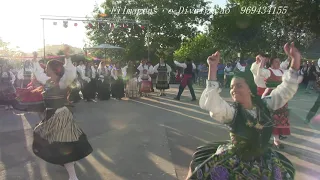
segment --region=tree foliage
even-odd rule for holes
[[[183,43],[182,44],[180,48],[174,53],[174,59],[179,61],[183,61],[187,58],[191,58],[194,62],[199,62],[205,60],[213,51],[214,53],[215,47],[212,40],[212,39],[205,34],[200,34],[195,37],[190,39],[189,39]]]
[[[199,9],[208,9],[207,4],[202,0],[177,0],[173,2],[165,0],[134,0],[130,1],[124,0],[120,0],[114,1],[108,0],[93,10],[93,16],[98,20],[98,14],[103,13],[108,14],[108,18],[123,19],[131,19],[136,21],[143,20],[151,21],[149,25],[145,25],[144,29],[139,26],[139,24],[124,24],[130,26],[127,28],[118,27],[123,24],[115,23],[115,29],[110,28],[110,23],[104,26],[100,24],[100,28],[88,28],[87,35],[91,42],[96,45],[98,44],[107,43],[120,46],[126,49],[125,53],[119,52],[117,54],[119,59],[130,60],[138,60],[145,56],[148,56],[147,37],[149,41],[150,59],[153,60],[159,59],[156,53],[158,49],[166,50],[168,52],[172,51],[171,54],[167,53],[165,58],[172,58],[173,51],[169,49],[178,49],[184,36],[191,38],[195,36],[198,32],[194,25],[201,25],[209,18],[209,14],[193,14],[195,13],[184,14],[172,13],[174,12],[178,12],[180,7]]]

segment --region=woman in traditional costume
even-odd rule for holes
[[[42,93],[46,109],[44,113],[45,118],[34,128],[34,138],[32,147],[35,154],[42,159],[50,163],[64,166],[69,174],[69,180],[78,180],[75,171],[74,162],[84,158],[90,154],[93,151],[91,146],[88,141],[86,136],[79,126],[75,122],[72,112],[64,105],[67,103],[67,89],[76,77],[76,69],[73,65],[69,56],[69,47],[65,47],[65,53],[66,57],[64,66],[61,61],[56,60],[52,60],[47,63],[46,74],[34,58],[32,71],[38,81],[43,85],[43,89]]]
[[[97,87],[98,97],[99,100],[109,100],[110,98],[110,73],[106,65],[105,61],[101,61],[100,63],[97,71],[98,75]]]
[[[123,69],[126,73],[125,77],[126,83],[126,96],[129,98],[137,98],[139,95],[138,85],[137,72],[138,74],[137,69],[133,62],[131,61],[129,61],[127,65]]]
[[[163,58],[160,58],[160,64],[159,62],[156,66],[155,65],[153,70],[155,74],[156,73],[157,73],[156,84],[156,89],[160,90],[160,92],[159,96],[165,96],[165,93],[164,93],[166,89],[169,89],[170,75],[170,74],[172,70],[170,66],[169,65],[165,63]]]
[[[15,90],[14,86],[15,80],[16,79],[14,75],[10,70],[8,65],[7,62],[2,63],[2,65],[0,61],[0,104],[6,105],[5,106],[6,111],[7,110],[11,108],[11,101],[14,100],[16,91]]]
[[[113,77],[113,81],[111,86],[112,96],[114,98],[118,100],[122,100],[120,99],[124,97],[124,85],[123,76],[125,73],[124,69],[121,68],[119,62],[117,62],[111,71],[111,76]]]
[[[274,122],[271,116],[271,111],[277,109],[287,103],[294,95],[298,89],[299,81],[300,54],[293,44],[287,44],[283,47],[289,51],[292,59],[291,69],[284,74],[282,84],[272,91],[269,97],[262,99],[257,95],[257,87],[255,84],[254,79],[249,66],[242,72],[240,71],[236,72],[232,80],[230,93],[235,103],[231,105],[221,98],[219,94],[220,90],[216,75],[217,68],[220,58],[219,51],[208,58],[209,69],[207,87],[204,91],[200,99],[200,107],[209,111],[212,118],[229,126],[231,141],[212,143],[198,148],[193,157],[190,168],[188,179],[214,180],[255,179],[259,179],[267,180],[271,179],[278,180],[294,180],[295,170],[291,162],[284,156],[276,151],[272,150],[269,145],[269,140],[272,134]]]
[[[31,112],[43,112],[45,108],[44,105],[43,97],[41,93],[38,91],[42,91],[43,87],[41,86],[43,86],[36,78],[34,74],[32,74],[31,77],[31,82],[25,87],[27,88],[16,88],[16,97],[14,101],[12,103],[13,108],[17,110]],[[42,67],[43,71],[46,69],[46,65],[39,62],[41,69]],[[37,54],[35,51],[33,54],[35,59],[36,57],[37,59]]]
[[[95,90],[96,90],[95,86],[95,82],[96,72],[94,66],[93,68],[93,63],[90,61],[88,61],[84,70],[84,77],[82,78],[86,79],[82,93],[83,93],[83,98],[88,102],[90,102],[94,100],[95,98]]]
[[[277,58],[272,58],[271,57],[270,62],[271,67],[268,69],[263,68],[265,67],[266,61],[261,62],[261,63],[258,61],[259,68],[257,70],[257,77],[261,78],[261,77],[265,79],[266,84],[266,88],[265,91],[262,96],[266,96],[270,94],[272,90],[282,83],[282,77],[287,69],[290,62],[289,58],[285,61],[281,63],[279,59]],[[282,107],[273,112],[273,117],[275,125],[273,131],[274,141],[273,143],[275,147],[282,149],[285,147],[282,145],[280,140],[285,138],[284,136],[290,135],[290,129],[289,116],[288,105],[287,103]],[[301,79],[302,81],[302,76]]]

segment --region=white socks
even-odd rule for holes
[[[64,166],[66,169],[69,175],[69,180],[78,180],[75,170],[75,166],[74,168],[75,163],[73,162],[65,164],[64,165]]]
[[[274,136],[274,144],[279,145],[280,142],[279,135],[275,135],[277,136]]]

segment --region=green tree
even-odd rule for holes
[[[320,2],[312,0],[297,1],[281,0],[234,0],[230,2],[238,5],[244,9],[248,9],[249,6],[254,7],[268,7],[267,9],[268,13],[262,14],[255,13],[255,16],[263,16],[268,18],[263,21],[263,32],[266,38],[266,44],[269,44],[268,51],[275,55],[276,54],[282,53],[282,48],[283,44],[289,41],[294,41],[301,51],[305,50],[311,43],[311,41],[320,35]]]
[[[146,20],[150,21],[149,27],[147,24],[143,29],[137,24],[132,24],[128,23],[128,28],[118,27],[123,25],[118,23],[113,24],[114,28],[110,28],[111,23],[97,24],[92,28],[87,28],[88,32],[87,33],[89,39],[95,44],[110,43],[108,44],[117,45],[126,48],[126,51],[123,56],[125,60],[134,60],[141,59],[141,57],[146,56],[148,51],[147,46],[147,35],[149,38],[149,47],[151,59],[157,59],[156,53],[158,49],[178,49],[182,41],[181,36],[193,37],[198,33],[194,25],[201,25],[209,18],[209,14],[181,14],[169,12],[169,8],[178,12],[180,7],[189,8],[208,9],[207,4],[202,0],[177,0],[173,3],[165,0],[131,0],[133,1],[120,0],[114,1],[108,0],[99,7],[97,6],[93,11],[93,16],[98,20],[98,14],[103,13],[108,14],[108,18],[133,19],[137,21],[142,20]],[[120,14],[114,11],[113,10],[119,9]],[[172,54],[168,53],[167,59],[170,55],[172,59]],[[121,13],[125,11],[125,15]],[[140,9],[140,15],[138,10],[138,9]]]
[[[207,34],[200,34],[195,37],[190,39],[189,39],[183,43],[182,44],[180,48],[174,52],[174,59],[178,60],[179,61],[183,61],[187,58],[191,58],[194,62],[202,62],[211,54],[216,50],[215,46],[211,37],[207,36]]]
[[[63,50],[59,50],[57,54],[58,55],[64,55],[64,54]]]

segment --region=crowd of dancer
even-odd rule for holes
[[[221,74],[217,73],[219,69],[220,54],[218,52],[208,57],[208,72],[206,84],[206,88],[202,94],[199,103],[201,108],[209,111],[212,118],[229,126],[231,141],[213,143],[198,148],[190,165],[189,179],[215,179],[219,180],[238,179],[294,179],[295,170],[292,164],[286,157],[270,148],[270,138],[273,142],[272,145],[277,148],[284,148],[280,141],[290,134],[290,125],[288,115],[288,102],[296,92],[303,75],[300,70],[301,55],[293,43],[284,45],[284,50],[288,57],[282,64],[278,58],[269,58],[261,54],[256,57],[256,61],[251,64],[238,62],[230,80],[230,93],[234,103],[230,105],[220,97],[219,93],[223,87],[219,81]],[[15,88],[16,77],[5,62],[1,65],[0,98],[7,105],[19,110],[44,112],[43,119],[34,129],[33,151],[37,156],[50,163],[61,165],[65,167],[71,180],[77,180],[74,163],[90,154],[93,150],[85,134],[75,122],[73,116],[67,104],[71,102],[75,102],[80,100],[79,90],[86,101],[93,101],[96,97],[101,100],[108,100],[111,96],[119,100],[126,94],[129,98],[136,97],[146,92],[152,91],[152,74],[157,73],[156,89],[159,89],[159,96],[166,96],[165,91],[169,86],[171,68],[161,57],[159,63],[153,67],[144,58],[138,68],[131,62],[122,68],[118,62],[109,67],[103,60],[96,69],[92,63],[81,61],[77,64],[72,63],[69,53],[69,47],[65,46],[65,64],[58,60],[51,60],[45,65],[38,62],[36,52],[28,69],[31,73],[24,73],[24,79],[20,82],[22,87],[29,81],[25,88]],[[186,86],[188,86],[193,100],[197,100],[192,85],[196,65],[189,58],[183,63],[173,62],[184,70],[183,77],[178,73],[176,78],[181,78],[179,91],[175,99],[179,100]],[[31,104],[37,108],[31,109]],[[28,102],[26,107],[24,102]],[[270,67],[265,66],[269,63]]]

